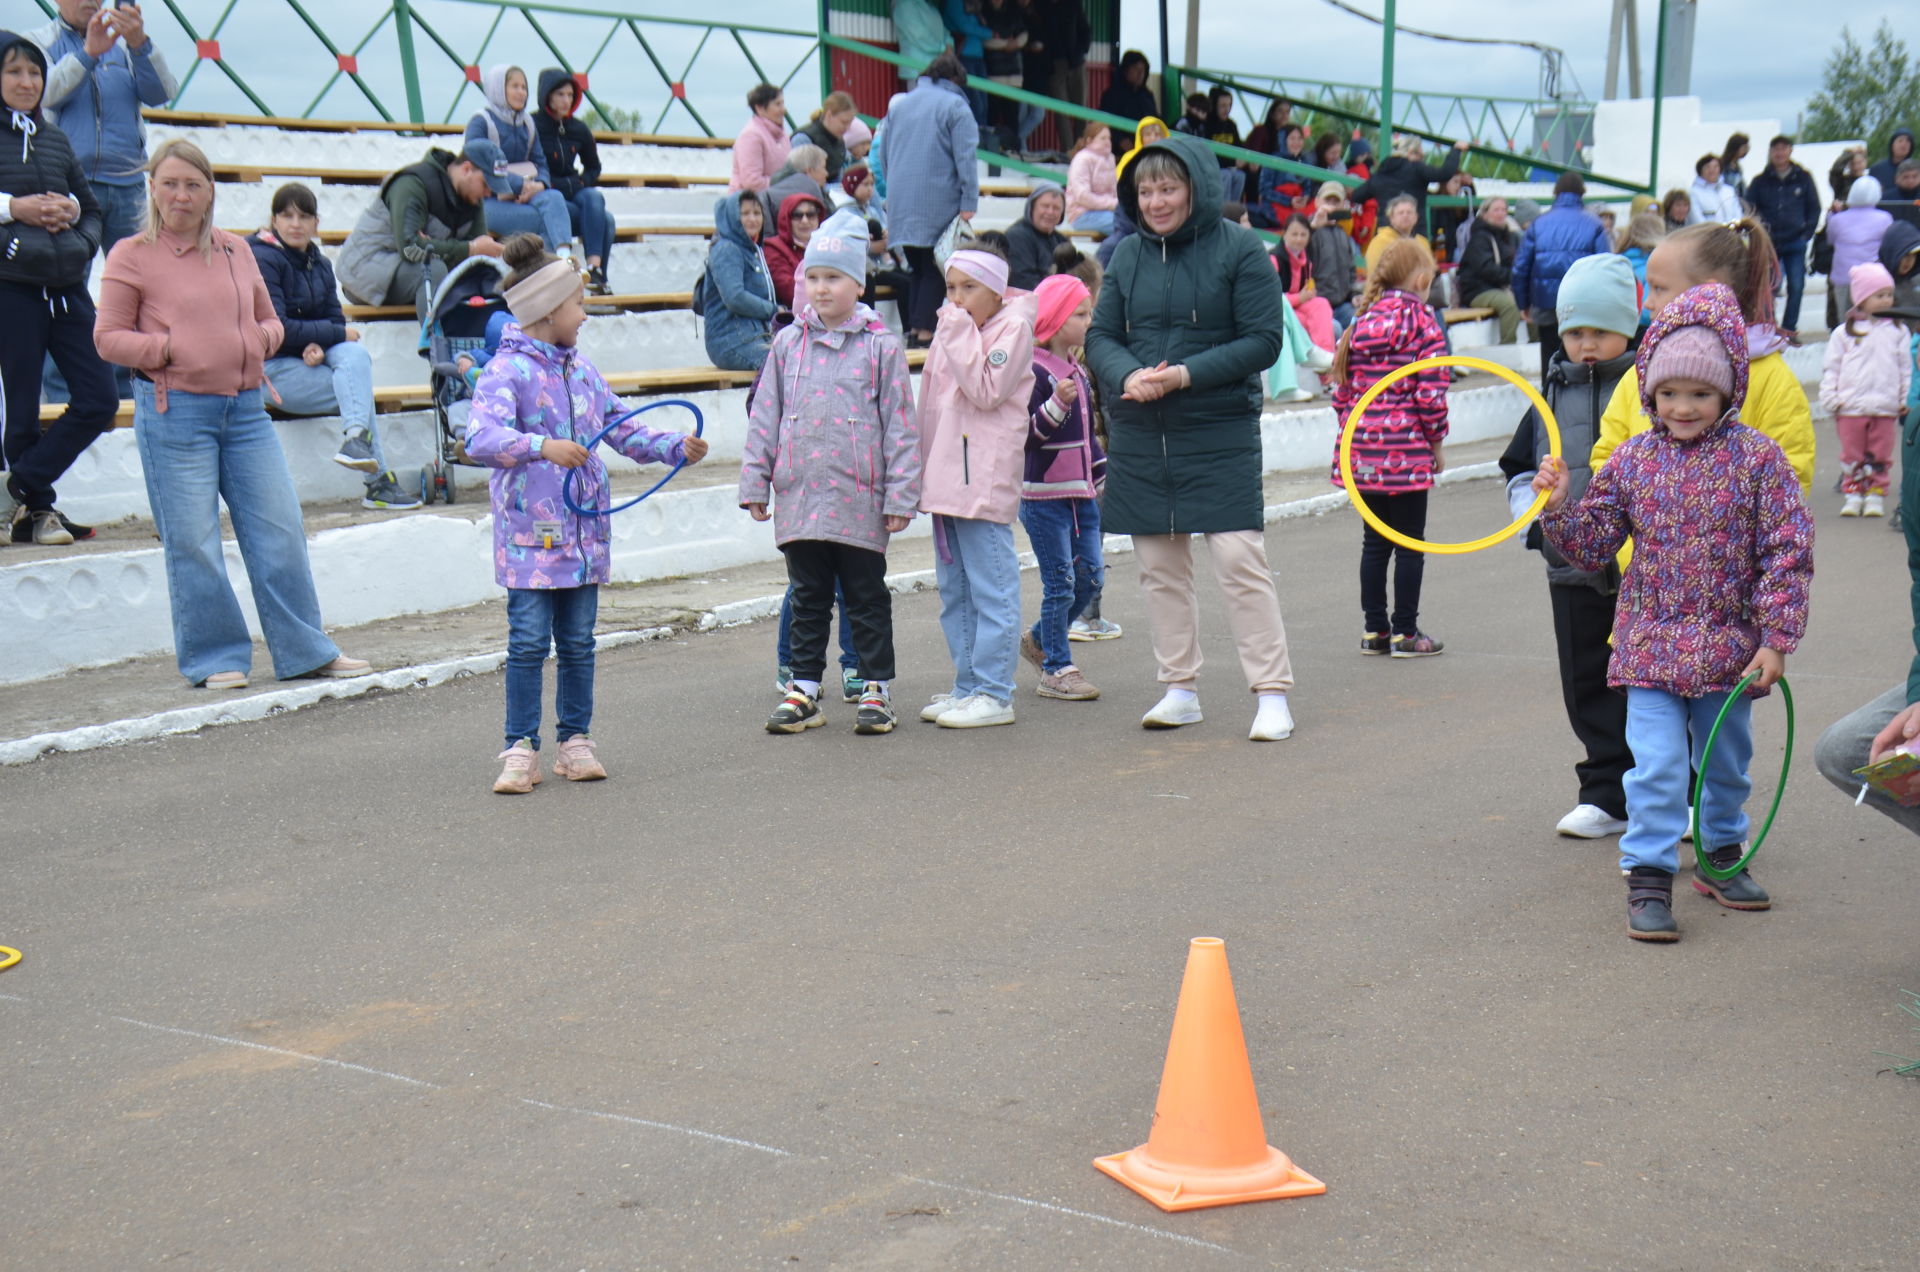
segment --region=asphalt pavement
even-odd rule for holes
[[[0,771],[7,829],[0,940],[27,957],[0,977],[0,1268],[1189,1269],[1259,1265],[1322,1269],[1906,1269],[1916,1262],[1911,1190],[1920,1088],[1878,1052],[1920,1056],[1899,991],[1920,986],[1920,844],[1820,780],[1810,760],[1819,728],[1902,677],[1909,655],[1904,544],[1880,522],[1838,520],[1822,473],[1812,631],[1788,667],[1800,710],[1795,770],[1779,824],[1754,869],[1777,899],[1771,913],[1736,915],[1682,888],[1677,946],[1630,943],[1614,846],[1554,836],[1575,792],[1540,562],[1510,547],[1429,563],[1423,625],[1449,644],[1439,659],[1358,657],[1357,518],[1346,512],[1276,524],[1268,535],[1299,674],[1291,741],[1248,743],[1252,711],[1212,587],[1203,585],[1205,723],[1169,734],[1137,727],[1158,691],[1131,558],[1117,558],[1106,599],[1126,638],[1077,648],[1101,701],[1043,702],[1026,667],[1014,727],[955,733],[911,720],[947,667],[933,595],[896,599],[904,723],[892,737],[855,737],[850,705],[805,736],[769,737],[773,632],[763,623],[603,655],[595,728],[612,780],[491,796],[503,695],[496,675]],[[1225,937],[1269,1138],[1330,1187],[1322,1197],[1165,1215],[1090,1165],[1146,1138],[1189,937]],[[1474,481],[1436,498],[1435,534],[1468,539],[1502,519],[1498,485]],[[1777,700],[1757,707],[1756,801],[1770,792],[1785,725]]]

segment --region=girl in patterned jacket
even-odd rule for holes
[[[466,450],[472,461],[498,470],[491,476],[496,578],[508,591],[509,640],[505,674],[507,740],[495,793],[527,793],[543,779],[537,762],[545,661],[550,647],[557,653],[555,776],[579,782],[607,777],[589,734],[593,703],[594,635],[599,585],[609,581],[609,531],[606,516],[576,516],[562,494],[566,469],[579,469],[573,500],[583,508],[607,507],[607,472],[601,460],[584,446],[622,406],[596,368],[574,347],[585,320],[583,279],[572,263],[547,254],[538,235],[520,234],[507,240],[502,255],[513,271],[505,281],[504,294],[516,321],[505,329],[499,351],[481,373],[473,396]],[[702,438],[650,430],[635,420],[612,432],[609,443],[638,463],[698,462],[708,451]]]
[[[795,321],[776,336],[754,395],[739,487],[739,503],[756,521],[774,521],[776,542],[786,558],[790,584],[792,678],[765,728],[775,734],[799,733],[826,723],[818,702],[837,587],[844,596],[843,620],[852,631],[862,689],[855,721],[856,734],[885,734],[895,726],[890,696],[895,660],[885,554],[890,535],[905,530],[917,508],[921,491],[921,462],[909,375],[902,343],[861,300],[869,242],[865,218],[853,208],[835,213],[809,240],[803,260]]]
[[[1688,290],[1659,311],[1637,355],[1642,401],[1653,427],[1619,445],[1576,504],[1566,507],[1569,478],[1564,461],[1549,456],[1532,485],[1549,495],[1542,533],[1569,562],[1582,569],[1603,569],[1631,534],[1638,550],[1621,588],[1608,683],[1628,694],[1627,740],[1636,762],[1624,781],[1629,825],[1622,839],[1620,864],[1628,887],[1628,935],[1637,940],[1676,941],[1671,896],[1679,842],[1689,822],[1689,777],[1719,711],[1746,674],[1758,673],[1749,697],[1732,703],[1706,769],[1698,817],[1711,860],[1723,870],[1745,855],[1751,700],[1777,682],[1806,628],[1814,530],[1793,467],[1779,446],[1738,419],[1748,389],[1748,335],[1734,291],[1714,282]],[[1694,889],[1735,910],[1767,910],[1771,899],[1746,870],[1723,882],[1696,873]]]
[[[1413,538],[1424,538],[1429,490],[1444,466],[1440,446],[1448,431],[1449,370],[1438,367],[1400,379],[1371,403],[1357,428],[1352,450],[1355,481],[1371,509],[1388,525]],[[1361,394],[1389,373],[1413,361],[1447,353],[1445,335],[1425,299],[1437,269],[1425,240],[1402,237],[1384,246],[1357,306],[1357,316],[1340,343],[1332,371],[1338,382],[1332,400],[1337,421],[1343,428]],[[1444,644],[1421,632],[1417,624],[1425,555],[1398,546],[1364,522],[1359,584],[1365,623],[1361,653],[1406,658],[1439,655]],[[1395,558],[1393,610],[1389,616],[1387,593],[1388,563]],[[1343,487],[1336,437],[1331,481]]]

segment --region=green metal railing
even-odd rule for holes
[[[1359,91],[1365,86],[1327,84],[1205,69],[1173,66],[1169,74],[1196,78],[1224,86],[1244,98],[1254,97],[1264,104],[1252,113],[1255,118],[1265,117],[1265,103],[1280,99],[1299,109],[1338,118],[1379,135],[1381,120],[1319,98],[1296,95],[1285,90],[1285,84],[1310,84],[1352,92]],[[1543,157],[1473,142],[1465,153],[1493,164],[1523,163],[1530,169],[1541,169],[1556,173],[1577,172],[1587,180],[1633,194],[1650,192],[1650,186],[1640,181],[1594,173],[1584,167],[1555,161]],[[1409,134],[1438,145],[1452,146],[1456,139],[1430,127],[1416,127],[1402,119],[1393,126],[1398,133]],[[1503,102],[1515,105],[1533,105],[1524,99],[1460,98],[1464,101]],[[1383,156],[1389,152],[1390,140],[1381,136],[1376,143],[1376,152]],[[1396,111],[1399,98],[1416,96],[1403,91],[1396,94]],[[1468,129],[1465,134],[1469,139],[1481,135]]]
[[[390,0],[372,11],[372,24],[346,32],[327,28],[325,6],[308,0],[244,0],[211,0],[203,9],[218,9],[205,26],[195,22],[182,0],[157,0],[196,54],[169,106],[192,110],[195,84],[203,65],[210,63],[265,117],[311,119],[342,79],[349,81],[384,122],[429,123],[424,94],[443,84],[454,88],[440,121],[449,123],[462,111],[462,99],[486,62],[511,59],[535,71],[530,55],[586,79],[585,101],[610,120],[630,113],[644,121],[646,115],[610,101],[593,87],[596,70],[616,67],[623,98],[635,101],[640,83],[657,83],[666,95],[649,131],[657,132],[678,109],[705,137],[719,136],[686,91],[689,78],[710,48],[734,47],[757,79],[787,88],[824,54],[816,31],[585,7],[534,0]],[[279,21],[309,32],[335,64],[316,92],[299,110],[266,98],[288,80],[287,67],[296,56],[282,43],[243,68],[222,47],[223,36],[232,41],[243,26],[250,36]],[[398,51],[398,65],[384,97],[360,62],[371,47],[370,61]],[[698,36],[676,74],[661,47],[663,32]],[[769,43],[782,43],[780,67],[792,55],[792,67],[779,78],[769,71]],[[399,117],[388,103],[397,86],[407,106]],[[58,14],[51,0],[35,0],[50,18]],[[575,29],[571,40],[556,33],[563,22]],[[150,33],[163,25],[150,13]],[[504,51],[495,41],[520,40]],[[635,73],[648,67],[658,79]]]

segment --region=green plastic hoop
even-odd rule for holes
[[[1781,804],[1791,763],[1795,725],[1792,691],[1784,675],[1776,682],[1786,708],[1787,730],[1780,776],[1772,802],[1759,832],[1744,855],[1730,868],[1722,869],[1713,865],[1703,838],[1700,820],[1700,806],[1711,754],[1727,712],[1757,678],[1759,672],[1752,672],[1745,676],[1727,697],[1714,722],[1700,757],[1692,801],[1692,833],[1697,870],[1714,881],[1727,881],[1745,870],[1768,836]]]

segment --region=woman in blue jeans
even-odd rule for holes
[[[115,246],[106,263],[94,339],[102,357],[135,370],[135,431],[147,491],[165,561],[177,665],[191,683],[217,689],[246,688],[251,665],[252,639],[228,575],[220,523],[220,503],[226,503],[277,678],[356,676],[368,671],[368,663],[344,657],[322,628],[297,495],[262,399],[265,355],[278,348],[285,334],[246,240],[213,227],[214,173],[204,154],[189,142],[177,140],[161,144],[148,163],[149,205],[145,229]]]
[[[374,413],[372,362],[355,329],[347,326],[331,266],[314,241],[319,225],[315,198],[309,187],[291,182],[274,192],[270,226],[247,239],[285,334],[277,354],[266,361],[265,373],[278,409],[292,415],[341,417],[343,435],[334,462],[366,474],[362,506],[371,510],[418,508],[419,498],[404,491],[386,464]]]
[[[574,79],[561,68],[549,68],[539,72],[539,110],[534,117],[544,159],[555,189],[567,199],[572,223],[584,249],[589,289],[602,294],[610,292],[607,270],[617,225],[598,186],[602,168],[592,131],[575,116],[583,97]]]
[[[550,187],[553,183],[539,139],[537,127],[527,108],[531,90],[525,72],[517,67],[501,65],[487,69],[482,82],[488,105],[468,122],[463,140],[487,139],[502,149],[516,193],[512,201],[489,197],[483,204],[488,232],[501,241],[518,232],[537,233],[555,255],[570,259],[572,238],[571,213],[565,196]]]

